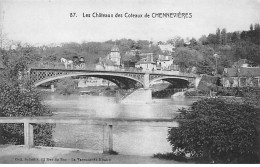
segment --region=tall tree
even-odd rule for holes
[[[222,45],[226,45],[227,43],[227,35],[226,30],[224,27],[221,32],[221,43]]]
[[[221,32],[219,28],[217,28],[216,32],[217,44],[221,44]]]
[[[253,24],[250,24],[250,31],[253,31]]]

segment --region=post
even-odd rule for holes
[[[55,88],[53,84],[51,84],[51,92],[55,92]]]
[[[103,128],[103,153],[109,153],[113,151],[113,138],[112,125],[104,125]]]
[[[26,148],[30,148],[33,147],[34,143],[33,138],[34,138],[33,133],[33,125],[28,122],[28,120],[25,120],[24,125],[24,144]]]

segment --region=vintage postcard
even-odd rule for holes
[[[260,162],[259,118],[260,86],[260,0],[105,0],[0,0],[0,164],[202,164],[240,164],[245,163],[256,164]]]

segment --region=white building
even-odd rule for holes
[[[114,45],[111,50],[111,53],[107,55],[107,59],[108,59],[115,63],[116,66],[120,66],[121,64],[121,58],[119,50],[119,47],[116,45]]]
[[[163,45],[158,45],[164,54],[165,53],[169,53],[170,54],[174,52],[175,47],[173,45],[169,44],[161,44]]]
[[[107,70],[112,71],[120,69],[121,63],[121,58],[118,46],[116,46],[116,45],[112,47],[111,51],[106,57],[102,59],[103,58],[99,58],[99,61],[97,65],[96,63],[96,69],[99,70]]]
[[[159,55],[157,62],[157,69],[160,70],[170,70],[173,65],[173,60],[172,56]]]
[[[135,64],[136,69],[137,68],[141,68],[145,71],[152,71],[156,70],[156,63],[153,59],[153,55],[151,54],[147,56],[148,57],[143,58]]]

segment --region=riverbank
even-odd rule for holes
[[[99,96],[116,97],[122,97],[128,93],[134,90],[130,89],[128,90],[122,89],[118,89],[117,87],[113,86],[109,87],[105,86],[89,86],[91,87],[82,88],[78,88],[73,90],[74,91],[70,92],[71,93],[63,96],[74,95],[86,95]],[[63,94],[59,91],[56,91],[52,92],[49,90],[46,91],[45,89],[39,89],[42,93],[43,96],[56,95],[60,95]]]
[[[171,160],[163,160],[155,158],[148,156],[124,155],[113,155],[93,153],[81,151],[74,149],[51,148],[45,147],[37,147],[28,149],[23,146],[7,145],[0,145],[0,164],[182,164],[184,163]]]

